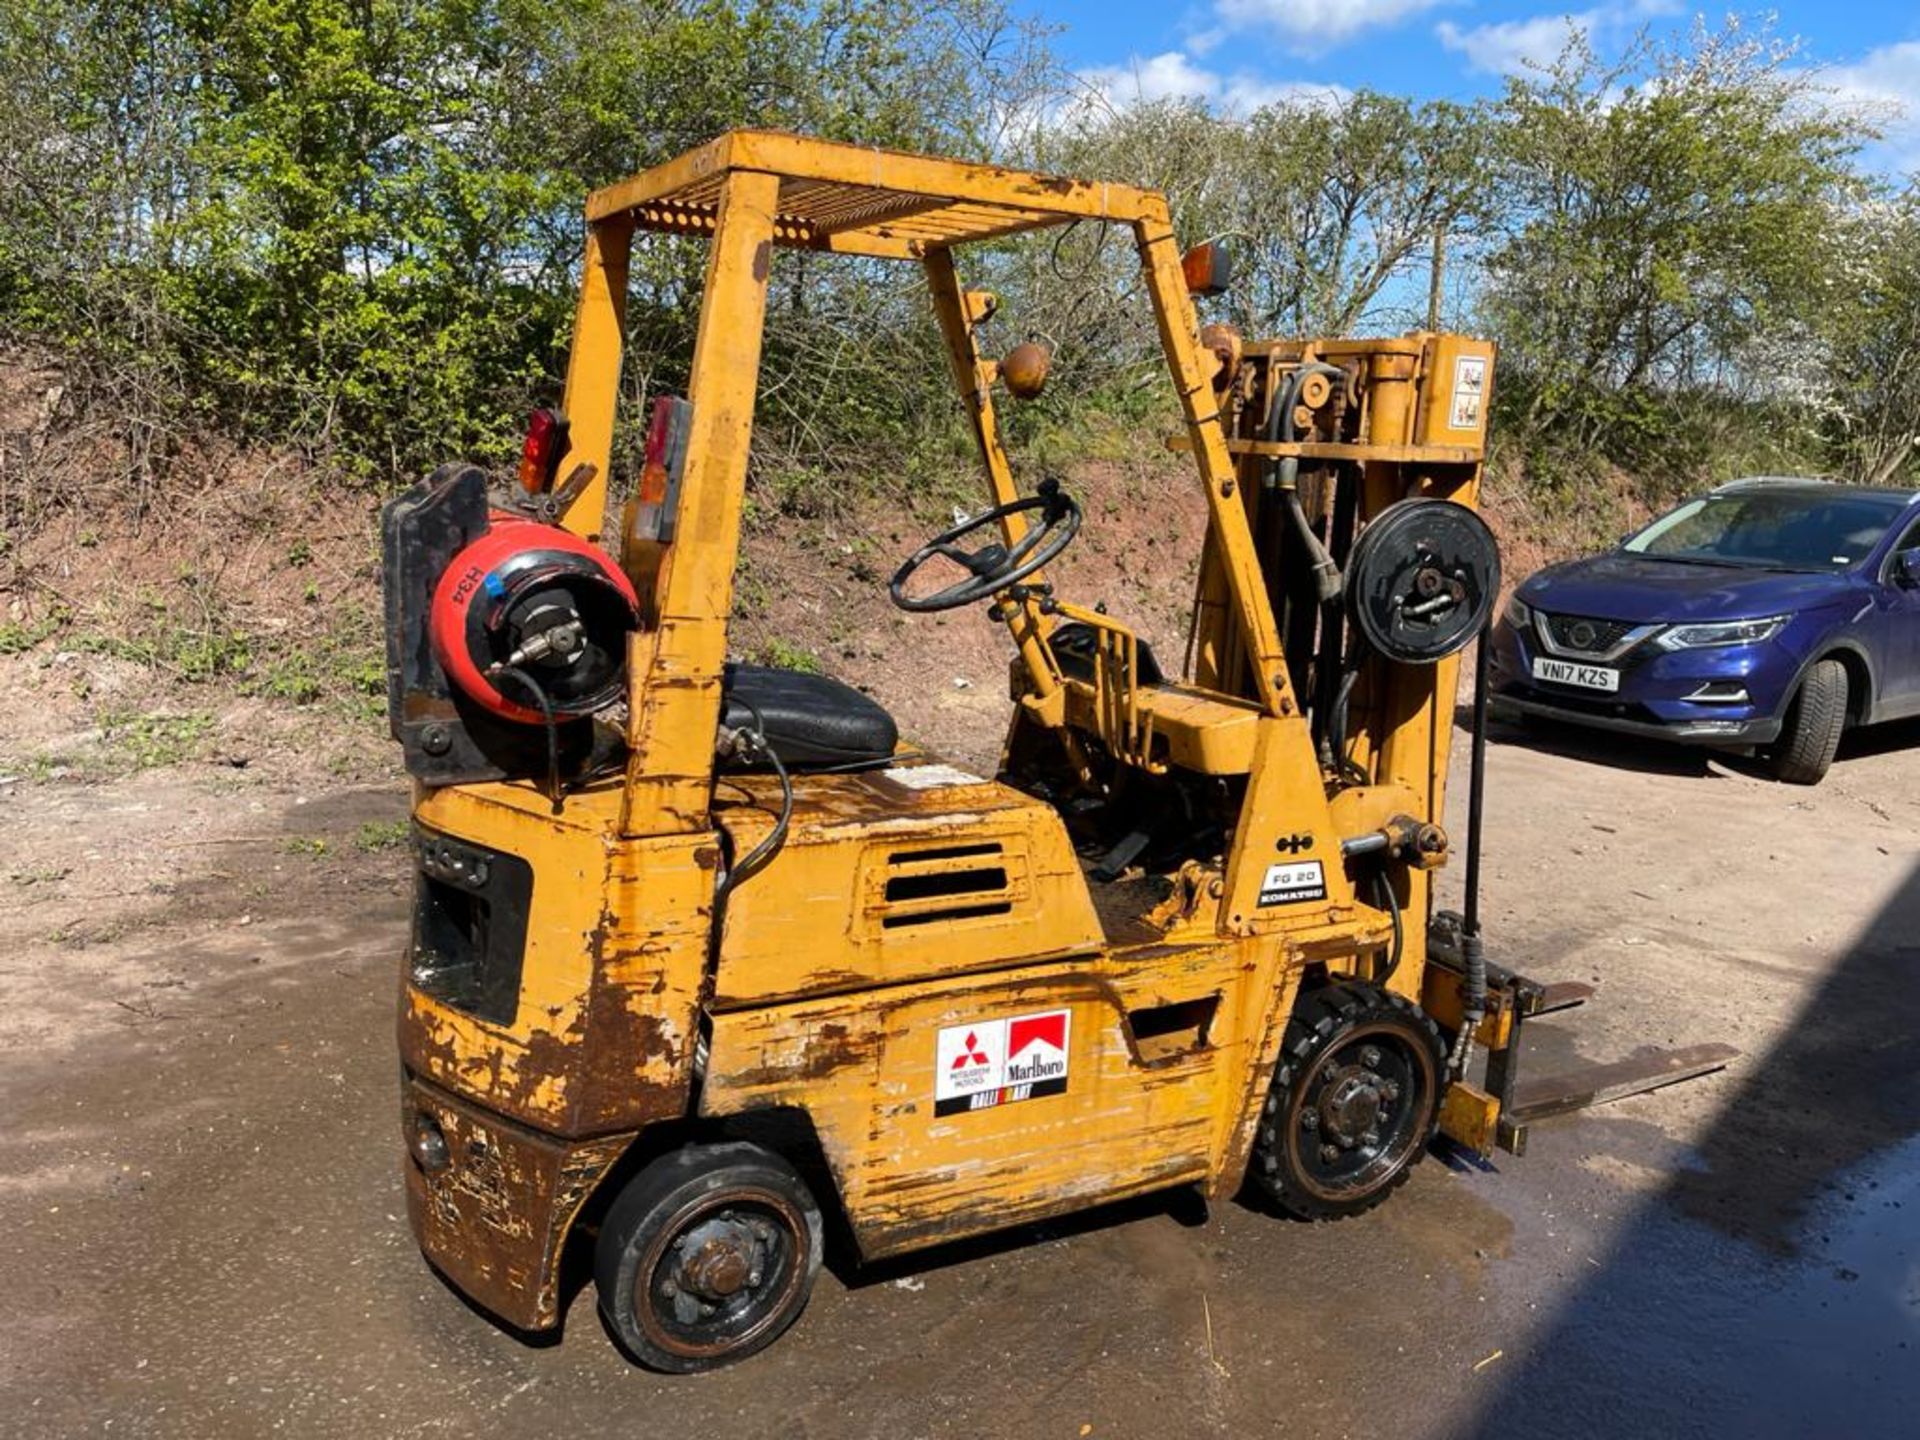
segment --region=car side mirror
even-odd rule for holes
[[[1893,574],[1896,583],[1908,588],[1920,587],[1920,547],[1913,547],[1900,552],[1894,557]]]

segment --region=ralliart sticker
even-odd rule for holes
[[[935,1115],[972,1111],[1066,1092],[1068,1082],[1070,1010],[1060,1009],[1006,1019],[982,1021],[942,1028],[937,1034]]]

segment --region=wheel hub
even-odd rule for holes
[[[1378,1074],[1361,1064],[1334,1071],[1322,1093],[1317,1108],[1319,1133],[1345,1149],[1365,1142],[1367,1136],[1376,1133],[1382,1113],[1388,1102],[1383,1081]]]
[[[676,1288],[710,1301],[722,1301],[759,1282],[763,1265],[763,1253],[760,1238],[748,1224],[726,1216],[704,1222],[688,1232],[676,1246],[676,1261],[673,1272]]]

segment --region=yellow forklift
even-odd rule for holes
[[[449,465],[390,505],[384,517],[391,722],[413,778],[418,890],[399,1018],[409,1219],[432,1265],[481,1307],[524,1331],[558,1324],[569,1236],[589,1243],[601,1311],[633,1358],[667,1372],[709,1369],[769,1345],[805,1306],[835,1216],[862,1258],[887,1256],[1171,1186],[1258,1197],[1315,1221],[1364,1212],[1404,1181],[1439,1129],[1470,1151],[1519,1150],[1529,1113],[1513,1093],[1522,1018],[1585,998],[1580,987],[1538,987],[1485,962],[1474,909],[1475,804],[1464,917],[1434,914],[1430,877],[1454,849],[1441,824],[1459,657],[1486,625],[1500,585],[1493,538],[1474,510],[1495,360],[1490,343],[1453,335],[1268,343],[1197,325],[1192,293],[1216,294],[1228,278],[1219,248],[1182,252],[1157,192],[742,130],[591,196],[579,310],[562,406],[530,424],[515,499],[492,498],[481,470]],[[908,556],[889,589],[913,613],[977,606],[1012,635],[1011,718],[998,775],[977,774],[903,744],[883,707],[832,679],[729,662],[727,643],[769,276],[783,248],[920,264],[988,483],[990,506]],[[1023,494],[998,436],[995,393],[1034,394],[1047,358],[1028,346],[995,360],[979,348],[995,299],[958,278],[958,247],[1073,223],[1121,228],[1136,246],[1194,472],[1210,515],[1185,658],[1161,658],[1119,616],[1055,593],[1044,569],[1089,521],[1056,482]],[[628,256],[639,232],[704,238],[710,249],[688,394],[655,398],[632,500],[609,511]],[[1660,1081],[1712,1067],[1684,1054],[1650,1067]]]

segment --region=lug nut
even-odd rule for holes
[[[1340,1150],[1334,1145],[1328,1144],[1321,1147],[1320,1156],[1323,1162],[1332,1163],[1340,1158]]]
[[[1303,1128],[1309,1131],[1317,1131],[1319,1124],[1319,1118],[1317,1112],[1312,1110],[1306,1110],[1301,1117],[1301,1123]]]
[[[1359,1057],[1362,1065],[1370,1069],[1379,1065],[1381,1058],[1381,1053],[1376,1047],[1368,1046],[1362,1049]]]

